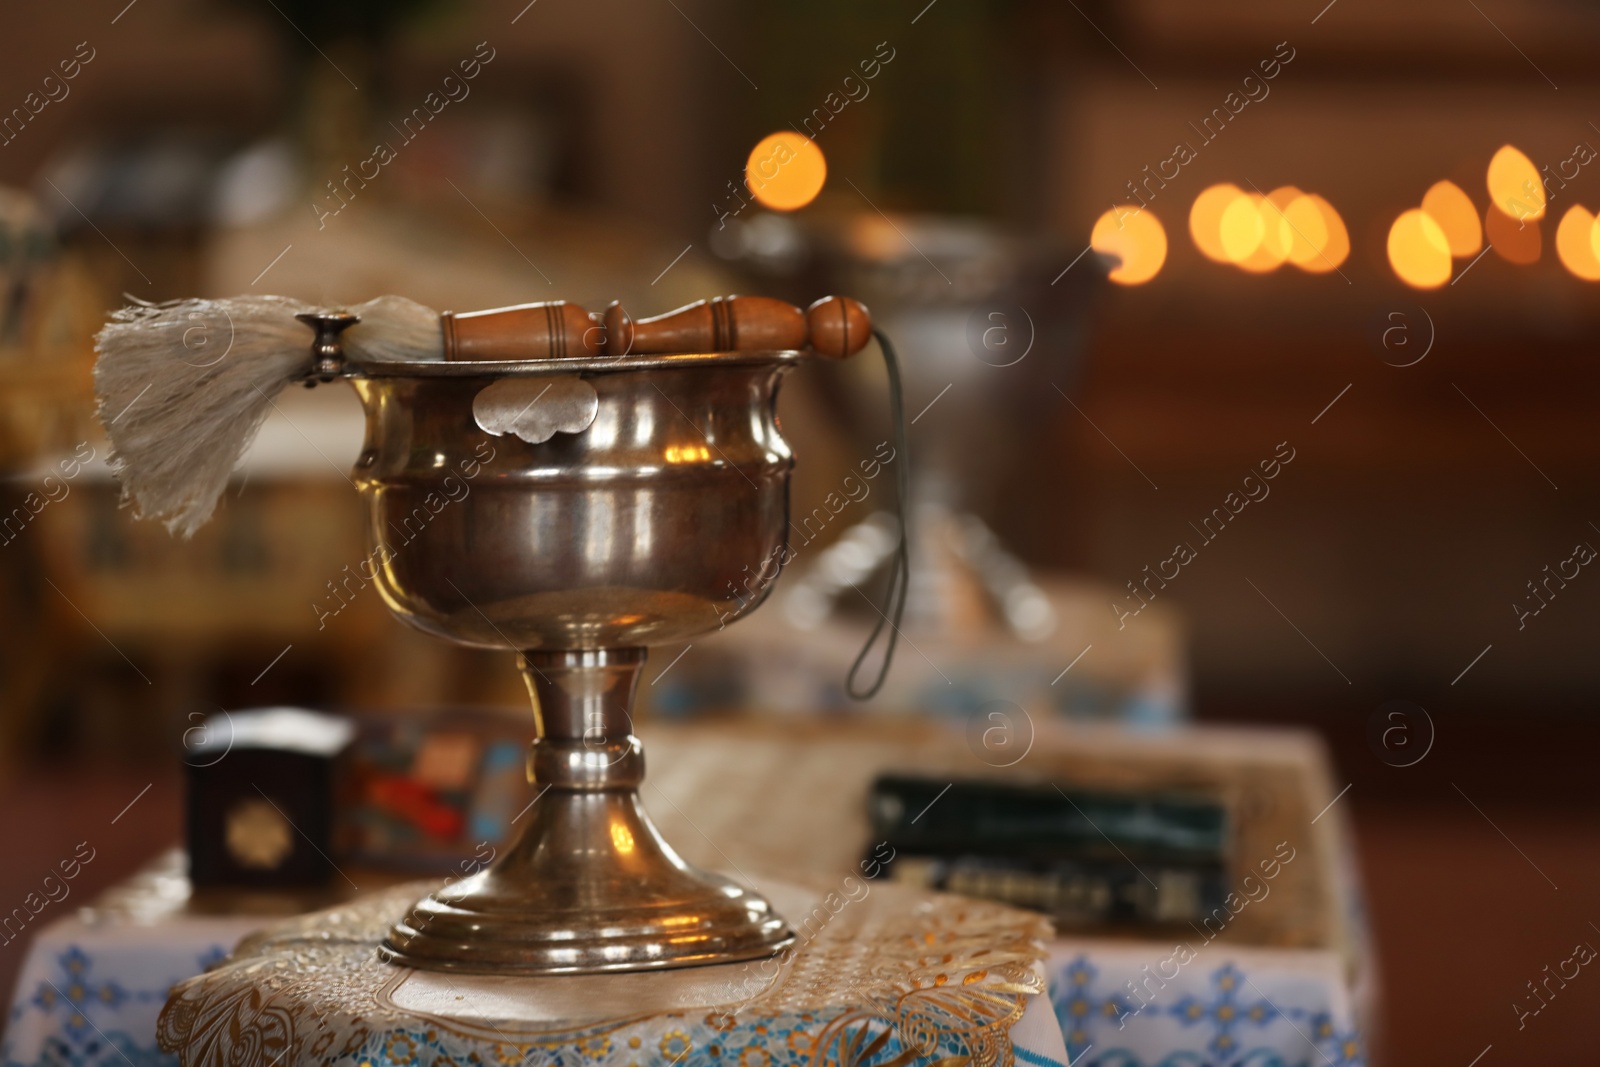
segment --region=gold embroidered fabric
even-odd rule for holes
[[[159,1042],[187,1067],[636,1067],[644,1065],[770,1067],[896,1067],[917,1062],[958,1067],[1012,1067],[1011,1031],[1032,998],[1046,992],[1041,967],[1048,927],[1040,916],[997,905],[852,878],[844,888],[822,891],[768,883],[759,887],[798,931],[797,947],[773,960],[649,973],[533,978],[484,977],[416,971],[381,963],[374,951],[391,923],[434,886],[417,882],[302,917],[246,939],[228,961],[176,987],[160,1019]]]

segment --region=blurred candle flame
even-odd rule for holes
[[[1341,216],[1329,201],[1317,194],[1306,194],[1291,202],[1284,212],[1286,220],[1306,239],[1302,242],[1298,239],[1290,254],[1291,262],[1301,269],[1311,273],[1322,273],[1335,270],[1346,260],[1350,251],[1349,235]],[[1302,248],[1302,243],[1313,247],[1309,253]]]
[[[793,211],[808,205],[823,188],[827,174],[826,161],[820,148],[807,137],[792,131],[781,131],[765,137],[750,151],[746,166],[746,184],[759,203],[776,211]]]
[[[1476,208],[1463,190],[1452,182],[1445,180],[1436,183],[1429,188],[1422,201],[1421,207],[1439,226],[1446,237],[1451,255],[1460,258],[1475,256],[1483,248],[1483,235]]]
[[[1403,212],[1390,227],[1387,243],[1387,252],[1390,263],[1395,272],[1406,284],[1419,289],[1436,288],[1449,280],[1451,273],[1451,257],[1449,243],[1441,226],[1429,215],[1417,207]]]
[[[1600,281],[1600,257],[1596,251],[1594,239],[1596,231],[1595,216],[1581,205],[1573,205],[1563,216],[1557,228],[1555,242],[1558,258],[1571,274],[1585,281]]]
[[[1261,245],[1253,259],[1267,269],[1275,269],[1287,260],[1296,240],[1294,230],[1286,218],[1284,209],[1293,201],[1303,195],[1301,190],[1292,186],[1283,186],[1273,190],[1256,203],[1263,222],[1263,236]]]
[[[1125,285],[1138,285],[1147,282],[1161,270],[1167,254],[1167,236],[1158,219],[1149,210],[1113,209],[1101,214],[1092,231],[1090,245],[1100,255],[1115,257],[1121,263],[1107,275],[1112,281]]]
[[[1261,198],[1256,194],[1242,193],[1229,203],[1221,215],[1220,242],[1230,262],[1243,267],[1260,249],[1266,234],[1266,224],[1257,205]]]
[[[1190,234],[1198,250],[1208,258],[1218,263],[1231,263],[1235,261],[1223,244],[1221,237],[1222,215],[1235,200],[1243,197],[1242,191],[1230,182],[1210,186],[1199,194],[1191,208],[1189,219]]]
[[[1326,199],[1291,186],[1281,186],[1265,196],[1245,192],[1231,183],[1222,183],[1206,188],[1196,199],[1190,211],[1190,231],[1197,248],[1212,261],[1232,264],[1252,273],[1267,273],[1287,262],[1314,274],[1336,269],[1349,255],[1349,237],[1341,216]]]
[[[1492,204],[1512,220],[1536,220],[1544,216],[1546,203],[1545,192],[1538,170],[1527,156],[1508,143],[1501,147],[1492,158],[1488,167],[1486,180]]]

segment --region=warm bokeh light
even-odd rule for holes
[[[1196,199],[1190,211],[1190,233],[1201,253],[1214,261],[1232,264],[1252,273],[1267,273],[1288,261],[1309,272],[1318,273],[1334,270],[1347,258],[1350,250],[1348,233],[1341,217],[1326,199],[1291,186],[1280,187],[1265,196],[1245,192],[1229,182],[1207,187]]]
[[[1197,197],[1190,211],[1189,224],[1191,236],[1196,246],[1207,258],[1220,263],[1231,263],[1235,261],[1221,242],[1222,215],[1235,200],[1243,198],[1242,190],[1231,183],[1223,183],[1207,188]]]
[[[1330,235],[1326,219],[1321,209],[1310,196],[1300,195],[1284,207],[1284,217],[1295,236],[1287,257],[1294,264],[1302,267],[1322,254],[1327,247]]]
[[[1282,251],[1282,258],[1288,259],[1296,241],[1302,239],[1295,234],[1293,227],[1286,218],[1286,211],[1289,205],[1305,194],[1295,186],[1282,186],[1270,192],[1261,208],[1267,228],[1263,239]]]
[[[1538,223],[1530,219],[1521,222],[1504,214],[1497,207],[1490,207],[1485,214],[1485,232],[1487,240],[1499,256],[1514,264],[1525,265],[1536,263],[1541,256],[1542,244]]]
[[[748,155],[746,170],[746,183],[759,203],[775,211],[794,211],[808,204],[820,193],[826,179],[827,169],[822,150],[810,139],[790,130],[771,134],[758,143]]]
[[[1285,253],[1288,260],[1298,266],[1316,257],[1325,248],[1328,238],[1327,226],[1320,208],[1305,193],[1291,187],[1275,191],[1267,197],[1279,210],[1291,240]]]
[[[1436,288],[1449,280],[1451,273],[1451,256],[1447,238],[1437,222],[1421,209],[1409,209],[1400,215],[1390,229],[1387,242],[1388,258],[1397,275],[1406,283],[1416,288]]]
[[[1329,241],[1323,255],[1305,265],[1307,270],[1319,271],[1325,269],[1334,270],[1348,258],[1351,248],[1349,233],[1342,217],[1329,201],[1317,194],[1311,194],[1311,198],[1322,212],[1329,231]]]
[[[1482,249],[1483,235],[1476,208],[1463,190],[1452,182],[1446,180],[1435,183],[1423,197],[1421,208],[1437,223],[1447,238],[1451,254],[1456,257],[1472,257]]]
[[[1229,203],[1221,215],[1219,240],[1229,263],[1241,264],[1259,250],[1265,235],[1265,225],[1256,203],[1262,198],[1254,194],[1242,194]]]
[[[1280,207],[1268,197],[1250,194],[1249,201],[1261,221],[1261,239],[1253,252],[1238,264],[1242,269],[1254,273],[1265,273],[1275,270],[1285,262],[1294,237],[1292,230],[1285,219]],[[1294,195],[1298,195],[1298,190],[1292,190]]]
[[[1167,252],[1167,238],[1163,227],[1150,211],[1119,210],[1113,209],[1102,214],[1091,232],[1091,246],[1097,253],[1118,258],[1120,265],[1110,271],[1108,276],[1112,281],[1126,285],[1142,284],[1155,276],[1164,264]]]
[[[1535,220],[1543,217],[1545,209],[1545,193],[1538,170],[1525,154],[1508,144],[1501,147],[1492,158],[1487,171],[1487,186],[1492,204],[1511,218]]]
[[[1600,260],[1594,248],[1595,216],[1580,205],[1574,205],[1563,216],[1557,228],[1555,242],[1557,254],[1561,262],[1572,274],[1581,279],[1591,281],[1600,281]]]
[[[1349,255],[1350,247],[1348,232],[1339,213],[1326,199],[1316,194],[1307,194],[1293,201],[1285,211],[1286,220],[1307,238],[1306,244],[1315,245],[1314,249],[1308,256],[1301,250],[1302,242],[1298,240],[1291,252],[1291,261],[1306,272],[1321,273],[1336,270]]]
[[[1274,190],[1265,197],[1254,197],[1252,201],[1261,219],[1263,232],[1260,243],[1253,253],[1238,265],[1250,272],[1263,273],[1276,269],[1286,261],[1296,239],[1294,230],[1285,217],[1284,208],[1303,193],[1293,186],[1284,186]]]

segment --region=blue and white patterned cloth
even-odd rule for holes
[[[1176,957],[1170,944],[1063,940],[1052,943],[1048,967],[1051,995],[1072,1067],[1365,1067],[1366,1055],[1339,957],[1333,952],[1204,946],[1191,954]]]
[[[103,919],[89,922],[71,915],[42,928],[32,941],[18,979],[0,1050],[3,1067],[176,1067],[176,1058],[157,1050],[156,1021],[173,984],[200,973],[226,956],[239,939],[268,921],[258,917],[165,917],[155,923]]]
[[[241,937],[272,921],[264,918],[215,918],[169,909],[138,917],[110,908],[89,921],[75,915],[40,930],[21,974],[0,1057],[2,1067],[178,1067],[179,1056],[160,1051],[155,1037],[172,987],[222,961]],[[886,953],[897,961],[908,952],[933,968],[906,1002],[924,1010],[914,1020],[878,1019],[864,1008],[843,1013],[861,1025],[838,1027],[834,1039],[847,1045],[872,1029],[871,1062],[894,1059],[914,1022],[946,1013],[963,1026],[938,1036],[947,1054],[975,1041],[1000,1063],[1025,1067],[1065,1067],[1065,1048],[1044,983],[1040,920],[998,905],[964,904],[950,897],[919,912],[922,895],[886,884],[853,908],[851,929],[820,933],[788,967],[799,975],[806,959],[824,960],[828,946],[852,960],[861,953],[862,923],[878,913],[896,921],[915,912],[923,938],[885,937]],[[628,1063],[633,1059],[669,1064],[778,1063],[808,1058],[809,1040],[825,1021],[813,1013],[794,1013],[792,1033],[771,1029],[771,1019],[754,1008],[740,1012],[741,1027],[716,1012],[680,1011],[621,1020],[621,1029],[541,1058],[528,1034],[529,1048],[500,1044],[509,1022],[487,1024],[489,1040],[470,1040],[471,1020],[447,1036],[431,1012],[407,1028],[408,1015],[390,1008],[398,1025],[376,1026],[371,1018],[351,1023],[366,1039],[343,1060],[387,1067],[420,1067],[424,1064]],[[196,1016],[183,1016],[198,1029],[184,1056],[194,1062],[254,1067],[325,1062],[340,1050],[309,1039],[281,1050],[272,1044],[284,1018],[298,1017],[294,997],[279,989],[269,1013],[250,995],[237,1002],[224,995]],[[371,937],[357,946],[310,936],[307,949],[345,953],[338,966],[311,966],[293,983],[295,996],[325,986],[326,1001],[307,1018],[321,1024],[344,1010],[366,1010],[348,984],[361,978],[387,990],[399,972],[378,962],[372,947],[391,919],[426,886],[412,885],[296,921],[317,935],[329,927],[318,917],[358,909],[373,911]],[[492,978],[478,991],[470,976],[443,978],[413,971],[407,988],[442,984],[448,994],[472,986],[475,1011],[499,1012],[498,996],[513,1013],[543,1002],[513,991],[508,999]],[[748,979],[740,964],[645,976],[591,976],[590,982],[638,981],[702,983],[719,970]],[[274,968],[244,977],[240,989],[267,1000]],[[250,957],[210,972],[202,981],[226,987],[230,972],[254,970]],[[638,1015],[639,1004],[621,995],[598,998]],[[965,954],[976,954],[976,969],[943,973]],[[802,993],[816,981],[807,971],[794,982]],[[1020,977],[1030,975],[1036,994],[1021,995]],[[257,949],[294,956],[289,945]],[[883,981],[906,977],[893,967]],[[1005,1037],[991,1047],[995,1024]],[[749,1044],[742,1059],[729,1053]]]
[[[1360,1067],[1368,1062],[1342,965],[1334,952],[1205,947],[1175,967],[1171,947],[1148,942],[1075,940],[1053,941],[1045,963],[1053,1015],[1040,997],[1015,1025],[1010,1036],[1018,1067],[1235,1067]],[[219,962],[239,939],[270,920],[250,917],[211,917],[180,913],[140,921],[125,916],[67,917],[39,930],[20,975],[0,1051],[0,1067],[177,1067],[177,1058],[156,1048],[156,1022],[173,986]]]

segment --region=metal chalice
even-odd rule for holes
[[[519,840],[485,871],[435,890],[395,925],[380,952],[386,960],[409,966],[503,975],[663,968],[766,957],[793,941],[793,932],[760,894],[687,865],[655,830],[638,797],[646,763],[629,713],[648,646],[685,641],[745,614],[763,599],[771,582],[752,589],[747,578],[784,553],[792,456],[774,417],[778,384],[806,351],[789,350],[462,363],[351,363],[344,366],[366,409],[368,435],[353,476],[367,506],[367,531],[380,565],[376,584],[391,611],[414,627],[466,645],[517,650],[537,720],[527,768],[539,791]],[[540,413],[545,427],[522,437],[529,412]]]

